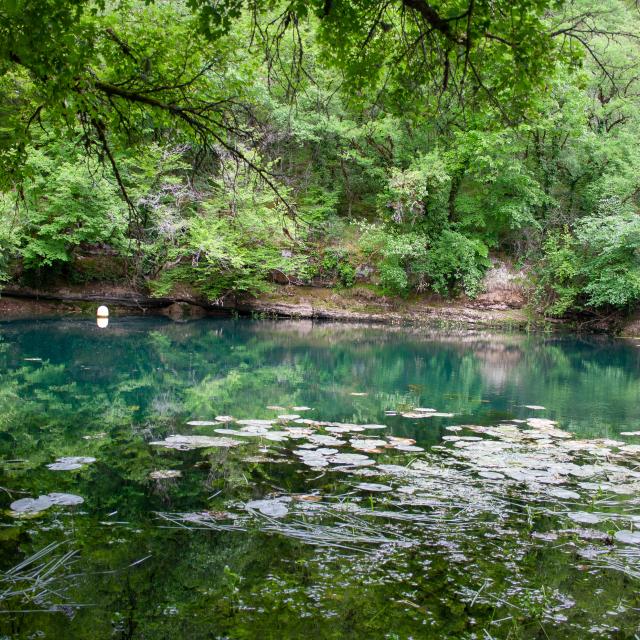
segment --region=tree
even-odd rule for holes
[[[319,21],[318,36],[324,58],[343,73],[347,82],[360,91],[393,81],[396,99],[403,102],[409,94],[437,92],[437,100],[429,100],[428,109],[436,109],[440,102],[456,100],[463,111],[484,95],[509,120],[525,109],[532,86],[539,86],[554,66],[557,49],[543,19],[553,3],[549,0],[494,1],[448,0],[431,4],[423,0],[321,0],[278,3],[271,0],[228,0],[212,3],[201,0],[148,6],[134,1],[122,2],[114,10],[102,1],[3,0],[0,6],[0,79],[9,109],[3,112],[0,174],[4,180],[19,180],[24,169],[24,154],[33,137],[33,129],[42,122],[54,127],[83,127],[85,146],[108,161],[128,203],[132,206],[114,157],[113,146],[134,143],[148,127],[178,129],[197,145],[200,155],[222,148],[258,172],[276,193],[278,186],[266,170],[243,150],[242,142],[254,134],[241,117],[251,110],[244,94],[246,77],[234,83],[227,73],[231,61],[238,62],[238,43],[229,37],[233,25],[239,20],[251,20],[256,42],[260,42],[272,63],[277,57],[286,32],[294,34],[297,57],[292,63],[292,74],[302,74],[303,46],[300,31],[302,21]],[[265,11],[273,18],[265,22]]]

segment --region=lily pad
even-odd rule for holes
[[[555,426],[557,422],[549,419],[541,418],[530,418],[526,420],[526,424],[534,428],[547,428]]]
[[[56,492],[48,494],[48,498],[56,505],[69,506],[75,506],[83,503],[84,499],[80,496],[74,494],[64,493],[59,493]]]
[[[317,469],[329,466],[329,461],[325,457],[321,456],[314,457],[310,456],[308,457],[304,457],[301,459],[301,463],[314,469]]]
[[[576,500],[580,499],[580,494],[576,492],[567,489],[559,488],[553,488],[546,491],[551,496],[563,499],[571,499]]]
[[[10,503],[11,514],[15,517],[28,516],[34,516],[46,510],[55,505],[62,506],[74,506],[84,503],[84,498],[73,494],[55,492],[46,495],[42,495],[37,498],[23,498]]]
[[[416,442],[414,439],[395,436],[387,436],[387,440],[394,445],[412,445]]]
[[[420,452],[424,451],[424,448],[414,445],[398,444],[393,447],[395,450],[405,452]]]
[[[629,530],[620,530],[615,532],[614,537],[616,541],[621,542],[627,544],[640,544],[640,532],[636,532]]]
[[[505,476],[502,473],[490,471],[481,471],[478,475],[483,478],[487,479],[494,480],[504,479]]]
[[[361,466],[367,466],[375,463],[375,461],[368,457],[362,454],[358,454],[338,453],[328,459],[334,464],[346,465]]]
[[[81,469],[84,465],[77,463],[71,463],[58,462],[52,463],[47,465],[47,468],[54,471],[67,471]]]
[[[48,495],[43,495],[37,498],[22,498],[11,503],[10,508],[15,514],[24,515],[31,515],[39,513],[51,507],[54,503]]]
[[[640,453],[640,445],[626,445],[620,448],[621,453],[622,452],[630,454],[635,454]]]
[[[177,470],[166,469],[168,470],[159,470],[151,472],[148,476],[152,479],[167,479],[178,478],[182,476],[182,471]]]
[[[262,436],[267,440],[272,441],[280,442],[281,441],[285,441],[289,439],[289,434],[284,431],[271,431],[273,432],[268,432]]]
[[[572,513],[568,513],[568,517],[575,522],[586,524],[595,524],[601,522],[602,518],[596,514],[585,512],[576,512]]]
[[[332,436],[319,434],[316,434],[309,437],[309,441],[315,444],[328,446],[332,447],[337,446],[341,446],[345,444],[344,441]]]
[[[333,433],[363,432],[366,429],[362,426],[358,425],[350,425],[344,424],[346,425],[332,426],[327,426],[326,431]]]
[[[284,499],[280,498],[268,500],[256,500],[247,502],[245,506],[247,510],[256,510],[265,515],[276,518],[280,518],[286,516],[289,512]]]
[[[266,429],[258,430],[236,430],[225,428],[219,428],[214,430],[215,432],[222,435],[226,435],[242,437],[260,437],[270,432]]]
[[[47,465],[47,468],[54,471],[66,471],[79,469],[88,464],[94,463],[96,459],[92,457],[82,456],[77,456],[75,457],[62,457],[57,459],[55,463],[51,463]]]
[[[384,447],[388,445],[387,441],[379,439],[372,438],[364,439],[354,439],[349,442],[354,449],[368,451],[374,450],[380,447]]]
[[[314,432],[310,429],[301,427],[286,427],[285,430],[290,438],[299,439],[306,438]]]
[[[150,444],[156,446],[160,446],[166,448],[180,450],[187,450],[199,448],[219,447],[224,448],[234,447],[242,443],[238,440],[235,440],[231,438],[223,437],[174,435],[168,436],[165,440],[152,442]]]
[[[364,491],[375,492],[385,492],[392,491],[392,487],[388,485],[375,483],[368,483],[360,483],[356,485],[356,488],[360,489]]]

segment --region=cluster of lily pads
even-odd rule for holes
[[[361,424],[316,420],[300,416],[305,407],[288,410],[283,407],[269,407],[282,413],[271,419],[235,419],[231,416],[217,416],[215,420],[191,422],[191,426],[211,426],[215,435],[172,435],[152,445],[181,450],[202,447],[236,447],[257,440],[263,454],[273,454],[260,461],[298,463],[321,473],[341,472],[350,488],[348,494],[332,495],[321,491],[308,495],[269,494],[240,505],[230,505],[225,516],[234,521],[230,528],[244,527],[248,518],[263,518],[265,528],[296,537],[305,537],[311,518],[323,526],[324,540],[332,538],[325,525],[348,509],[351,517],[375,518],[389,522],[423,522],[453,510],[466,516],[457,518],[458,524],[510,511],[513,502],[532,505],[561,522],[555,531],[540,531],[533,534],[543,541],[566,535],[604,543],[640,544],[640,534],[634,529],[640,522],[633,503],[620,504],[616,496],[640,496],[640,470],[635,470],[640,445],[606,438],[578,439],[549,419],[538,417],[508,420],[490,426],[469,424],[449,425],[441,443],[426,451],[413,440],[384,433],[385,424]],[[455,415],[421,407],[407,411],[386,413],[414,420],[435,417],[451,417]],[[198,514],[182,514],[189,522],[224,529],[219,512],[212,518],[205,512]],[[361,495],[379,495],[378,506],[374,511],[368,499],[360,505]],[[543,411],[542,405],[526,405],[530,411]],[[632,437],[639,432],[623,432],[622,437]],[[388,458],[404,453],[409,458]],[[425,506],[432,510],[428,517],[424,513]],[[318,535],[308,540],[317,543]]]
[[[494,425],[457,424],[448,426],[440,444],[425,450],[412,439],[387,433],[388,425],[316,420],[302,415],[312,408],[270,406],[276,417],[241,419],[222,414],[211,420],[190,420],[188,426],[211,428],[212,434],[174,434],[149,443],[154,446],[181,451],[203,448],[234,448],[257,443],[262,456],[244,456],[250,461],[298,464],[320,473],[340,473],[350,491],[336,495],[325,492],[292,495],[267,493],[263,498],[227,508],[224,516],[236,521],[232,528],[246,524],[245,517],[265,517],[274,526],[272,521],[299,516],[333,519],[347,507],[352,518],[361,516],[416,522],[425,520],[421,508],[463,511],[468,519],[507,511],[512,500],[546,509],[556,518],[565,518],[565,524],[556,531],[535,532],[539,537],[549,540],[565,534],[632,545],[640,544],[640,534],[636,530],[640,517],[629,497],[640,496],[640,470],[636,469],[640,445],[606,438],[578,439],[549,419],[538,417],[506,420]],[[79,504],[59,497],[70,494],[54,494],[13,502],[12,513],[33,515],[57,504]],[[47,467],[55,471],[77,470],[96,461],[92,457],[61,457]],[[431,417],[451,417],[455,414],[419,407],[406,411],[385,413],[419,421]],[[149,474],[156,481],[177,480],[183,472],[173,469],[157,469]],[[191,522],[220,523],[219,512],[212,520],[205,511],[202,515],[182,514]],[[370,503],[358,504],[364,495],[377,496],[379,507],[372,512]],[[288,535],[298,535],[300,529],[287,525]],[[621,438],[637,436],[640,432],[622,432]],[[526,405],[532,411],[543,411],[544,406]],[[603,524],[598,531],[591,528]]]
[[[53,492],[45,495],[42,495],[37,498],[23,498],[13,501],[10,506],[10,514],[15,517],[35,516],[53,506],[74,506],[84,503],[84,498],[73,494]]]
[[[74,494],[54,492],[49,494],[41,495],[37,498],[27,497],[16,500],[10,504],[9,515],[16,518],[32,517],[36,516],[54,506],[76,506],[83,503],[84,499],[80,496]],[[72,471],[81,469],[90,464],[94,463],[97,459],[87,456],[68,456],[59,458],[54,462],[46,465],[49,470],[54,471]]]
[[[321,468],[332,464],[361,467],[376,464],[374,460],[360,453],[340,453],[336,447],[346,446],[365,453],[379,453],[391,449],[407,453],[424,452],[423,448],[415,445],[415,439],[392,436],[375,437],[366,432],[387,429],[387,424],[359,424],[308,419],[296,413],[280,414],[274,419],[236,419],[231,416],[218,416],[212,421],[189,421],[188,426],[214,427],[215,436],[182,434],[167,436],[164,440],[150,442],[154,446],[182,450],[217,447],[227,448],[239,446],[249,439],[256,439],[266,442],[301,442],[293,453],[300,458],[301,462],[313,468]],[[420,417],[429,415],[452,416],[453,414],[438,413],[431,409],[418,409]],[[297,411],[309,410],[309,407],[293,407]],[[287,410],[283,407],[270,406],[271,410]]]

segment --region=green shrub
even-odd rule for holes
[[[561,316],[571,309],[629,308],[640,301],[640,220],[636,214],[619,213],[610,215],[591,216],[581,220],[576,224],[573,235],[567,230],[560,234],[553,235],[545,242],[543,259],[538,270],[537,295],[543,302],[546,313],[553,316]]]
[[[640,300],[640,219],[637,214],[620,214],[602,217],[598,216],[582,219],[576,227],[575,233],[582,258],[580,274],[584,281],[583,290],[588,305],[596,308],[606,306],[621,308],[631,306]]]
[[[543,259],[536,273],[537,278],[536,297],[537,302],[547,315],[559,317],[563,315],[576,304],[580,289],[578,277],[580,269],[580,259],[575,250],[575,240],[566,229],[561,233],[552,234],[545,242],[543,248]]]
[[[291,255],[291,232],[286,228],[283,216],[275,215],[272,192],[256,191],[246,186],[239,186],[234,194],[222,190],[211,196],[189,220],[183,234],[175,238],[175,245],[166,253],[170,266],[162,271],[150,285],[155,295],[167,295],[177,283],[187,283],[213,301],[230,292],[253,294],[269,289],[271,276],[275,272],[297,279],[307,279],[307,260],[304,256]]]
[[[412,284],[413,267],[425,258],[427,240],[425,236],[416,232],[407,232],[403,233],[393,228],[379,225],[361,225],[362,234],[360,238],[360,247],[364,254],[370,257],[377,267],[381,286],[384,293],[392,295],[406,295],[410,291]]]
[[[8,280],[11,260],[16,254],[18,242],[17,234],[17,230],[14,224],[12,224],[12,218],[5,215],[0,215],[0,282]],[[0,213],[4,213],[1,206],[3,202],[0,194]]]
[[[409,279],[405,268],[390,260],[381,262],[378,266],[379,275],[383,293],[394,295],[403,295],[407,293],[409,289]]]
[[[361,249],[375,261],[383,290],[387,293],[395,295],[405,295],[412,289],[420,291],[430,288],[443,295],[461,290],[472,297],[479,292],[484,271],[490,265],[487,247],[479,240],[470,238],[451,230],[443,230],[431,243],[426,235],[416,232],[400,232],[376,225],[362,226],[363,232],[360,243]]]
[[[126,253],[125,235],[128,224],[127,209],[116,186],[106,178],[97,163],[88,163],[73,145],[62,143],[29,151],[28,167],[31,177],[24,185],[23,196],[16,210],[16,195],[6,193],[0,199],[0,214],[4,220],[13,220],[16,230],[12,234],[18,245],[26,269],[57,266],[71,261],[75,250],[82,244],[107,244]]]
[[[445,229],[442,234],[436,239],[429,249],[420,268],[422,273],[426,276],[432,288],[439,294],[444,295],[461,290],[470,297],[475,297],[480,291],[485,270],[490,266],[487,247],[481,240],[469,238],[457,232]]]
[[[334,273],[341,284],[345,287],[350,287],[355,284],[356,274],[356,268],[349,262],[346,250],[339,248],[329,248],[325,250],[321,268],[326,272]]]
[[[420,230],[430,236],[439,232],[446,223],[447,213],[447,201],[451,180],[442,160],[436,151],[427,155],[419,156],[413,160],[407,169],[392,168],[385,188],[379,196],[379,210],[391,224]]]

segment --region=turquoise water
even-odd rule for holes
[[[206,320],[184,324],[139,318],[113,319],[104,331],[85,319],[0,323],[0,453],[2,457],[0,549],[0,635],[12,638],[485,638],[639,638],[640,547],[635,534],[640,486],[638,435],[621,435],[640,430],[640,346],[613,339],[371,328],[309,322]],[[47,499],[26,511],[10,507],[15,501],[53,494],[73,497]]]

